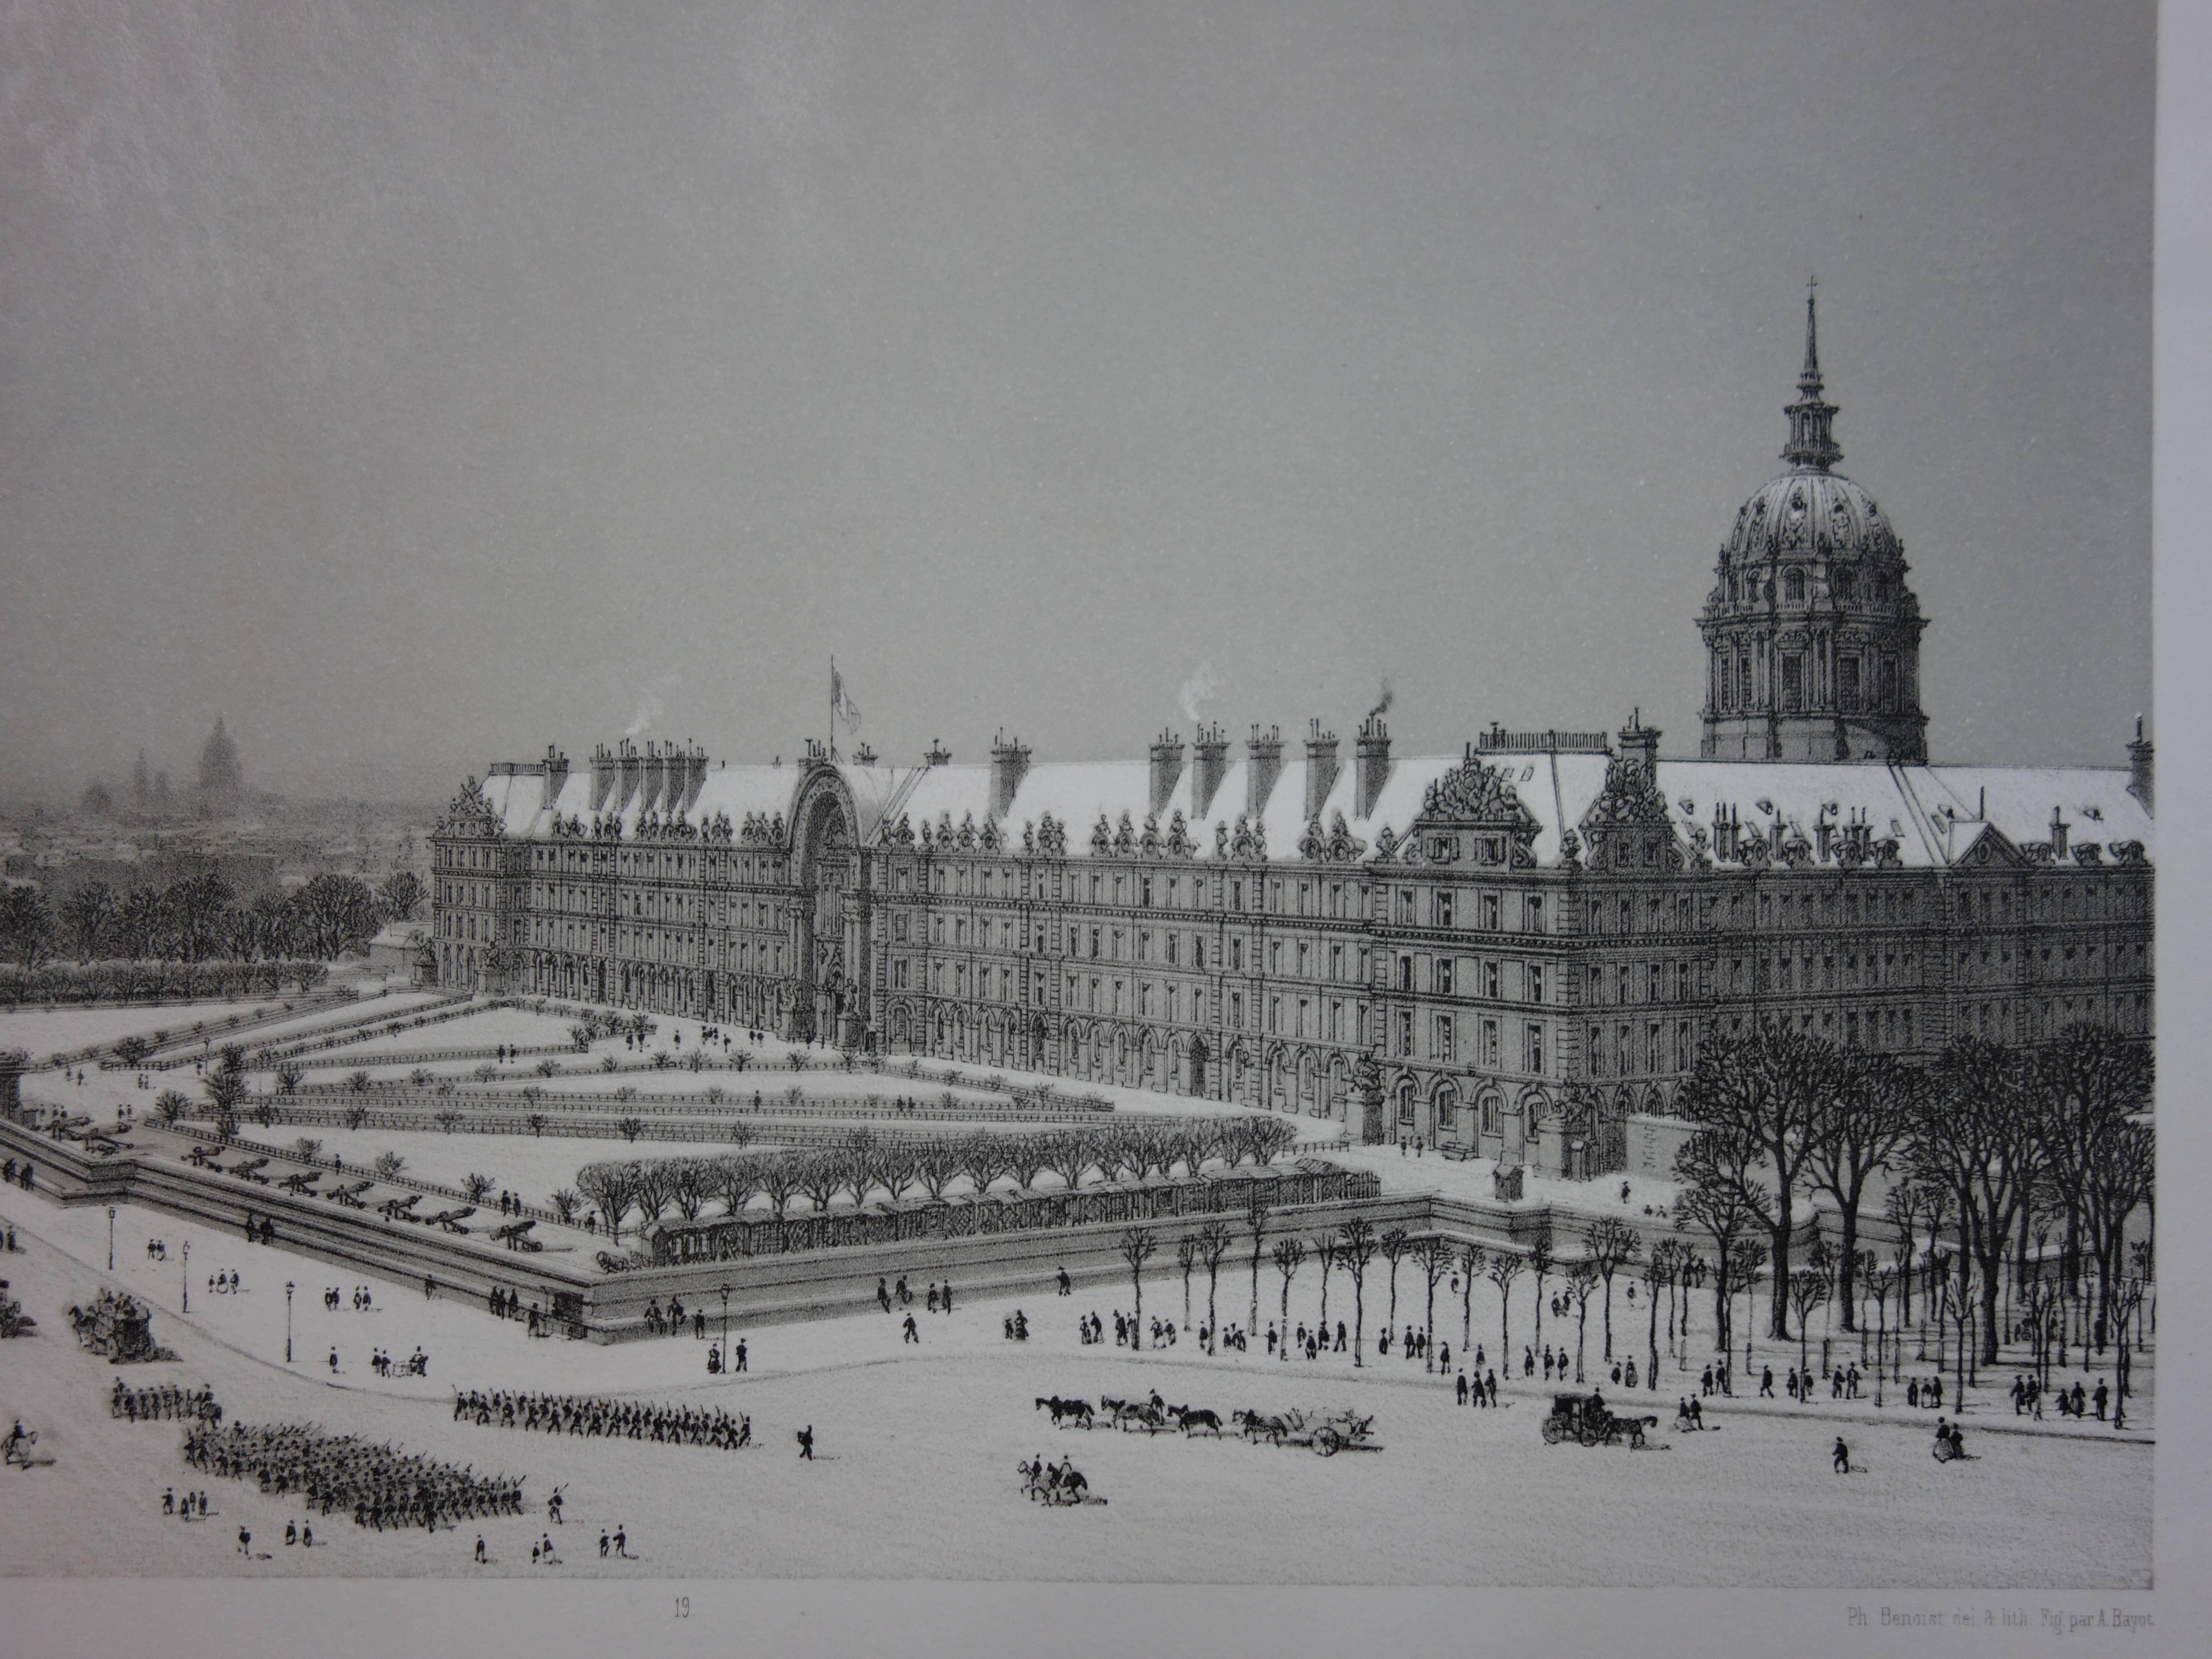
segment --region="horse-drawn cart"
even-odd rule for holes
[[[1327,1417],[1313,1417],[1296,1409],[1274,1416],[1244,1411],[1233,1414],[1249,1442],[1265,1439],[1271,1444],[1310,1448],[1322,1456],[1332,1456],[1341,1451],[1379,1451],[1384,1449],[1372,1435],[1373,1416],[1359,1416],[1347,1409]]]
[[[1606,1408],[1599,1394],[1562,1393],[1555,1395],[1551,1413],[1540,1425],[1544,1442],[1553,1444],[1571,1439],[1584,1446],[1611,1444],[1626,1438],[1632,1449],[1642,1449],[1647,1429],[1656,1427],[1656,1416],[1620,1416]]]

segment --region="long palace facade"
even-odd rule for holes
[[[622,743],[574,769],[556,750],[469,781],[434,836],[434,933],[422,968],[439,984],[556,996],[760,1027],[875,1053],[919,1054],[1348,1119],[1365,1139],[1416,1139],[1580,1176],[1621,1166],[1630,1115],[1665,1115],[1704,1038],[1779,1018],[1843,1044],[1925,1058],[1960,1032],[2033,1042],[2084,1019],[2148,1034],[2152,1025],[2151,749],[2138,730],[2126,767],[2059,769],[1928,765],[1917,693],[1918,618],[1896,535],[1865,494],[1838,476],[1808,314],[1808,354],[1783,474],[1739,514],[1703,617],[1710,674],[1700,759],[1661,759],[1658,732],[1633,719],[1618,734],[1486,731],[1455,755],[1396,757],[1379,716],[1360,726],[1349,761],[1318,720],[1294,746],[1271,728],[1233,745],[1218,726],[1160,737],[1142,763],[1033,763],[1028,747],[1002,737],[983,764],[933,752],[913,768],[811,750],[795,766],[714,766],[696,749]]]

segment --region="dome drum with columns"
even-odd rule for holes
[[[1790,467],[1746,501],[1718,559],[1717,580],[1699,622],[1708,652],[1708,679],[1700,752],[1704,758],[1784,761],[1872,761],[1925,763],[1927,720],[1919,707],[1918,642],[1925,622],[1907,582],[1903,544],[1885,514],[1861,487],[1831,470],[1842,455],[1832,435],[1835,406],[1822,400],[1813,298],[1808,294],[1806,355],[1783,456]]]

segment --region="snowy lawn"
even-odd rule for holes
[[[133,1034],[149,1036],[158,1029],[173,1038],[189,1031],[195,1023],[205,1024],[209,1037],[221,1040],[221,1023],[234,1014],[243,1020],[258,1009],[281,1007],[284,998],[253,1000],[164,1005],[157,1006],[91,1006],[49,1010],[28,1007],[0,1012],[0,1048],[22,1049],[43,1063],[52,1054],[118,1041]]]
[[[613,1347],[526,1339],[520,1328],[395,1285],[374,1285],[370,1312],[322,1308],[325,1268],[137,1212],[118,1219],[118,1278],[147,1291],[181,1363],[115,1370],[74,1350],[58,1313],[104,1282],[105,1217],[27,1200],[12,1212],[27,1246],[8,1269],[41,1327],[0,1369],[0,1413],[20,1414],[58,1462],[13,1482],[0,1518],[0,1562],[11,1572],[252,1575],[471,1575],[476,1530],[374,1534],[318,1515],[312,1553],[280,1543],[299,1507],[184,1468],[175,1425],[111,1421],[105,1401],[111,1381],[212,1382],[233,1419],[313,1421],[463,1462],[527,1474],[532,1503],[562,1487],[568,1523],[553,1529],[542,1511],[482,1525],[498,1574],[784,1575],[1539,1584],[2146,1585],[2149,1575],[2150,1447],[2107,1439],[1988,1432],[1984,1411],[1967,1414],[1970,1463],[1938,1467],[1929,1455],[1926,1414],[1712,1406],[1705,1434],[1660,1433],[1652,1451],[1542,1443],[1539,1389],[1510,1389],[1504,1411],[1459,1408],[1444,1382],[1395,1357],[1367,1367],[1202,1358],[1188,1340],[1164,1353],[1076,1345],[1073,1315],[1111,1297],[1028,1298],[1033,1341],[1004,1342],[999,1303],[920,1319],[921,1345],[900,1342],[896,1320],[872,1315],[747,1332],[753,1375],[708,1380],[701,1343],[688,1337]],[[452,1421],[452,1385],[611,1391],[750,1413],[759,1449],[744,1452],[538,1436]],[[1156,1390],[1174,1404],[1371,1412],[1384,1451],[1324,1459],[1294,1448],[1052,1428],[1031,1402],[1043,1394],[1141,1396]],[[1012,1465],[1036,1453],[1072,1456],[1107,1505],[1047,1512],[1020,1497]],[[404,1357],[419,1343],[432,1357],[429,1379],[383,1382],[366,1370],[372,1347]],[[161,1492],[188,1485],[209,1491],[214,1523],[161,1518]],[[176,1318],[179,1245],[194,1237],[191,1319]],[[599,1560],[599,1529],[623,1525],[635,1562]],[[293,1309],[295,1364],[283,1364],[285,1274],[300,1279]],[[532,1569],[530,1542],[556,1530],[562,1565]],[[207,1295],[206,1270],[239,1270],[240,1296]],[[1833,1474],[1829,1450],[1838,1432],[1850,1443],[1852,1474]],[[799,1462],[791,1437],[811,1423],[818,1461]],[[148,1232],[169,1241],[169,1264],[143,1261]],[[252,1528],[257,1559],[236,1553],[238,1526]],[[1163,1275],[1146,1301],[1181,1304]]]

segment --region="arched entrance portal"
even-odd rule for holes
[[[797,907],[796,980],[788,1016],[789,1035],[801,1040],[820,1039],[854,1050],[873,1048],[874,1023],[869,994],[871,958],[865,852],[858,846],[850,799],[837,773],[823,766],[802,785],[794,819],[795,875],[805,898]]]

